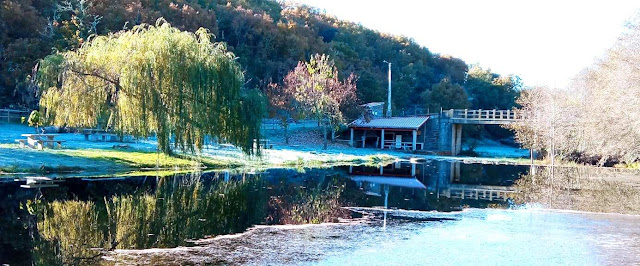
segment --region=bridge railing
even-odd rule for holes
[[[447,189],[440,191],[445,193],[440,196],[445,196],[450,198],[465,199],[487,200],[491,201],[498,200],[506,201],[508,199],[513,197],[517,192],[513,187],[505,186],[497,186],[475,185],[456,184],[452,184]]]
[[[525,112],[520,112],[513,110],[501,110],[493,109],[489,110],[475,109],[452,109],[447,111],[449,117],[453,119],[479,120],[499,120],[510,121],[523,120],[527,118]]]

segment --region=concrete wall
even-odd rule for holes
[[[438,152],[441,153],[450,153],[452,144],[452,125],[448,117],[443,117],[439,115],[431,115],[429,119],[425,125],[425,130],[427,141],[425,141],[425,150]]]
[[[451,154],[459,152],[460,148],[460,145],[455,146],[455,151],[452,150],[454,140],[459,142],[455,144],[460,144],[461,138],[459,136],[461,133],[460,125],[456,125],[452,124],[450,118],[445,115],[434,114],[430,116],[429,120],[427,121],[426,126],[427,141],[425,141],[425,150],[432,151],[444,154]]]

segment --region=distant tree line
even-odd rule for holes
[[[156,0],[4,0],[0,6],[0,107],[18,105],[33,108],[37,105],[41,90],[31,82],[37,61],[56,51],[78,50],[93,34],[104,35],[145,23],[152,24],[161,16],[178,29],[194,32],[201,27],[208,29],[215,41],[227,43],[228,49],[237,56],[245,77],[244,86],[266,92],[270,84],[281,83],[287,74],[301,62],[307,62],[313,54],[326,54],[332,58],[342,81],[352,74],[357,76],[357,97],[360,102],[386,101],[386,60],[393,63],[393,107],[398,110],[416,107],[437,111],[441,108],[477,108],[488,109],[513,107],[520,88],[519,78],[512,76],[501,76],[476,66],[469,67],[462,59],[435,54],[408,38],[380,33],[351,22],[343,21],[307,6],[288,5],[269,0],[210,0],[188,1]]]

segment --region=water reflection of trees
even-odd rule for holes
[[[633,171],[586,167],[555,168],[553,175],[550,168],[538,168],[535,174],[526,175],[516,182],[516,186],[521,192],[515,197],[515,202],[520,204],[527,203],[538,203],[549,208],[596,212],[611,212],[627,214],[640,214],[640,181],[637,177],[640,173]]]
[[[302,186],[281,186],[281,189],[286,192],[279,195],[270,197],[269,204],[269,215],[266,221],[270,224],[297,224],[314,223],[331,222],[335,221],[339,218],[347,218],[350,212],[342,208],[344,204],[342,197],[345,186],[345,183],[332,178],[326,183],[321,182],[310,187]]]
[[[25,202],[29,199],[31,195],[27,195],[24,190],[20,190],[18,185],[12,186],[0,186],[0,264],[19,265],[23,264],[25,258],[29,258],[32,247],[32,242],[28,241],[31,237],[31,233],[29,229],[29,224],[35,221],[29,214],[26,207],[20,202]]]
[[[190,245],[195,240],[210,236],[242,232],[255,224],[314,223],[332,221],[337,217],[346,216],[340,202],[340,197],[344,186],[335,179],[328,179],[320,183],[295,186],[285,183],[273,185],[258,176],[223,182],[216,180],[203,180],[198,176],[186,177],[163,177],[157,179],[156,188],[151,191],[142,190],[87,201],[79,200],[57,200],[50,202],[43,201],[32,205],[38,218],[37,229],[39,233],[34,239],[32,257],[34,264],[85,264],[98,259],[104,251],[114,249],[139,249],[155,247],[160,248]]]

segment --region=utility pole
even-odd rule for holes
[[[384,62],[388,64],[388,92],[387,111],[387,117],[391,117],[392,116],[391,109],[391,65],[393,64],[385,60]]]

